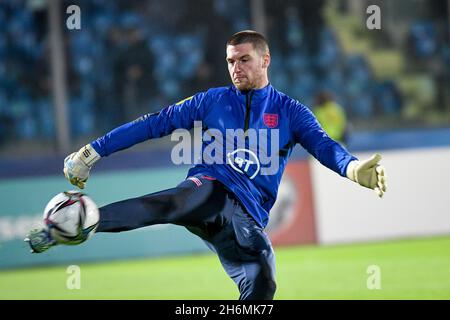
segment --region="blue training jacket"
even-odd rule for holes
[[[234,193],[261,227],[265,227],[269,219],[269,213],[276,199],[279,185],[285,166],[295,144],[299,143],[323,165],[345,177],[348,163],[355,159],[345,148],[330,138],[323,130],[310,110],[299,102],[276,90],[269,84],[265,88],[241,92],[233,86],[227,87],[213,88],[166,107],[157,113],[148,114],[134,121],[121,126],[92,142],[92,147],[103,157],[146,140],[160,137],[170,134],[177,129],[192,129],[195,121],[201,121],[202,142],[201,157],[189,171],[188,176],[201,174],[214,177]]]

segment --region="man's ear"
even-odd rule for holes
[[[263,65],[262,63],[263,68],[268,68],[270,64],[271,58],[269,53],[267,53],[263,55]]]

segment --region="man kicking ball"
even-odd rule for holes
[[[273,299],[276,288],[274,252],[270,241],[264,230],[269,220],[269,213],[276,199],[278,187],[286,164],[294,146],[298,143],[325,166],[342,176],[373,190],[381,197],[386,190],[386,181],[383,167],[378,164],[382,157],[377,154],[366,160],[360,161],[325,133],[310,110],[306,106],[275,89],[268,81],[268,69],[271,59],[268,44],[264,36],[256,32],[247,30],[233,34],[226,44],[226,60],[233,86],[213,88],[166,107],[157,113],[149,114],[115,129],[68,156],[64,162],[64,175],[74,185],[84,188],[91,169],[98,160],[146,140],[168,135],[177,129],[191,129],[195,122],[200,122],[204,134],[212,138],[202,140],[202,159],[188,171],[187,178],[174,188],[109,204],[100,208],[100,220],[97,232],[120,232],[157,224],[169,223],[183,226],[203,239],[212,250],[216,252],[225,270],[238,287],[241,299]],[[33,252],[42,252],[57,244],[45,229],[31,231],[28,237]],[[270,163],[261,158],[262,154],[271,154]],[[212,136],[224,138],[219,144]],[[214,143],[214,152],[208,152]]]

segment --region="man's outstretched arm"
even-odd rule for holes
[[[324,165],[342,176],[346,177],[362,186],[372,189],[376,192],[379,197],[382,197],[387,188],[385,170],[379,163],[381,159],[381,155],[377,154],[366,160],[361,161],[352,155],[343,147],[338,143],[330,138],[323,130],[311,111],[306,107],[300,104],[296,104],[293,109],[291,120],[291,125],[297,140],[303,147]]]
[[[71,184],[83,189],[89,176],[90,170],[97,161],[115,152],[126,149],[136,144],[150,139],[157,138],[167,135],[179,128],[191,129],[194,121],[203,117],[204,110],[206,103],[206,93],[199,93],[178,103],[169,106],[156,113],[149,114],[145,115],[134,121],[130,122],[118,127],[66,157],[64,163],[64,174]]]

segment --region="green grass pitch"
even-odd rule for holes
[[[277,291],[275,299],[450,299],[450,237],[438,237],[434,238],[413,239],[374,243],[328,246],[311,246],[280,248],[275,249],[277,261]],[[0,271],[0,299],[237,299],[238,293],[234,284],[223,271],[216,256],[208,254],[177,257],[134,260],[115,262],[81,264],[80,289],[67,290],[66,283],[70,275],[66,273],[67,266],[56,266]],[[367,289],[367,280],[371,275],[366,272],[371,264],[379,267],[380,289]]]

